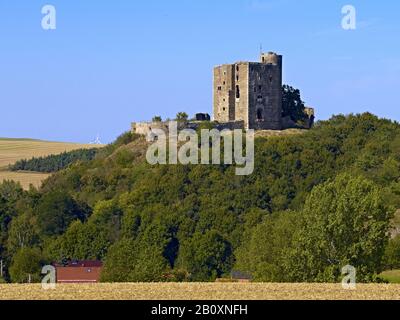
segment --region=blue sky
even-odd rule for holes
[[[328,119],[332,114],[370,111],[382,117],[400,120],[400,108],[398,96],[400,85],[400,1],[274,0],[160,0],[140,1],[116,0],[112,1],[58,0],[0,0],[0,137],[25,137],[65,141],[89,142],[99,134],[103,142],[110,142],[119,134],[129,129],[131,121],[150,120],[154,114],[172,118],[178,111],[184,110],[190,114],[212,111],[212,69],[214,65],[242,60],[258,60],[260,42],[265,51],[275,51],[284,55],[284,82],[299,88],[307,104],[316,107],[318,119]],[[42,8],[46,4],[54,5],[57,11],[57,30],[46,31],[41,28]],[[341,28],[342,6],[352,4],[357,10],[357,30],[346,31]]]

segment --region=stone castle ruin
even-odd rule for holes
[[[300,127],[289,118],[282,116],[282,79],[283,57],[273,52],[261,53],[260,62],[237,62],[233,64],[227,64],[216,66],[213,73],[213,120],[217,129],[230,129],[279,130]],[[145,135],[154,128],[168,129],[168,122],[152,122],[150,123],[132,123],[132,132]],[[197,114],[194,120],[181,125],[187,128],[196,129],[202,121],[208,121],[210,117],[206,114]],[[308,118],[305,128],[311,128],[314,121],[314,108],[306,108],[305,112]]]
[[[244,121],[245,129],[266,130],[280,130],[283,128],[282,119],[282,56],[272,53],[261,54],[260,62],[238,62],[234,64],[221,65],[214,68],[214,120],[221,122]]]

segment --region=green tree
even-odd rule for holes
[[[114,242],[119,239],[121,231],[121,220],[123,215],[123,211],[118,207],[117,201],[113,200],[104,200],[97,203],[94,208],[93,213],[90,217],[89,221],[90,223],[102,228],[107,232],[107,237],[110,242]]]
[[[38,218],[38,222],[43,234],[48,236],[59,235],[66,231],[71,222],[75,220],[79,220],[83,221],[86,217],[88,213],[86,208],[81,207],[73,198],[64,192],[60,191],[54,191],[44,195],[37,206],[36,211]]]
[[[162,276],[167,269],[167,262],[163,255],[163,251],[162,247],[150,244],[141,243],[132,239],[121,239],[110,248],[106,257],[101,276],[101,282],[155,282],[162,281]]]
[[[124,282],[128,281],[129,275],[136,261],[135,251],[135,245],[134,240],[130,239],[122,239],[110,247],[104,263],[101,275],[101,282]]]
[[[162,122],[162,117],[160,116],[154,116],[152,120],[152,122]]]
[[[176,121],[183,122],[189,121],[188,120],[189,117],[188,114],[184,112],[180,112],[178,113],[177,113],[176,117]]]
[[[64,259],[71,260],[102,260],[104,257],[110,244],[107,230],[103,227],[99,225],[91,223],[82,223],[80,220],[72,222],[66,232],[50,245],[47,252],[48,256],[53,260],[60,261]]]
[[[13,254],[21,248],[28,247],[32,247],[39,243],[39,239],[38,228],[36,220],[36,217],[29,213],[25,214],[22,214],[12,220],[10,229],[9,231],[7,247],[10,254]]]
[[[178,267],[189,272],[192,281],[207,281],[214,280],[230,271],[233,261],[232,248],[229,242],[224,239],[216,230],[211,230],[203,234],[201,233],[195,233],[190,240],[182,244],[180,249],[177,263]]]
[[[0,185],[0,257],[4,258],[5,254],[6,256],[5,250],[7,243],[8,234],[10,226],[12,219],[16,217],[18,213],[18,203],[24,198],[25,194],[20,184],[13,181],[3,181]]]
[[[287,85],[283,85],[282,90],[282,101],[283,115],[284,117],[289,116],[295,122],[297,122],[305,119],[306,115],[305,114],[305,107],[304,103],[301,98],[300,90],[299,90]]]
[[[39,282],[40,280],[41,267],[42,257],[40,250],[37,248],[32,248],[24,247],[19,250],[13,257],[11,265],[9,271],[12,281],[16,283],[26,283],[30,281],[33,282]]]
[[[307,200],[301,215],[302,219],[300,230],[295,236],[296,246],[288,255],[287,272],[292,281],[308,281],[335,282],[340,280],[342,267],[350,265],[356,268],[358,281],[372,281],[375,274],[379,274],[382,270],[382,259],[388,239],[388,232],[390,224],[391,212],[382,199],[380,189],[371,182],[361,177],[354,177],[348,174],[341,174],[333,181],[329,181],[314,188]]]
[[[236,259],[235,270],[239,270],[246,273],[252,274],[255,281],[274,282],[283,282],[288,280],[285,271],[285,252],[294,245],[292,244],[293,234],[297,231],[298,225],[298,213],[289,211],[287,212],[280,212],[273,215],[265,216],[263,222],[250,229],[246,230],[242,245],[235,253]]]
[[[395,238],[390,240],[386,248],[385,252],[384,261],[385,267],[392,270],[395,269],[400,268],[400,235],[397,235]]]
[[[170,241],[168,231],[166,226],[157,223],[153,223],[142,230],[140,236],[135,239],[128,237],[123,238],[119,241],[109,248],[102,273],[102,281],[109,282],[152,282],[163,281],[163,276],[169,269],[167,257],[165,255]]]
[[[74,163],[81,161],[89,161],[95,158],[98,151],[97,147],[90,149],[83,149],[66,152],[62,153],[58,155],[52,155],[44,157],[35,158],[35,157],[29,160],[24,159],[17,162],[9,168],[13,171],[18,171],[22,170],[24,171],[47,172],[45,173],[55,172],[65,168]]]

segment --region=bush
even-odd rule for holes
[[[12,263],[9,270],[10,275],[12,282],[17,283],[25,283],[29,282],[29,278],[32,283],[36,282],[40,282],[41,278],[41,270],[42,258],[41,251],[37,248],[22,248],[13,256]]]
[[[332,181],[327,182],[314,188],[307,200],[301,215],[301,227],[294,237],[295,248],[288,255],[287,271],[291,281],[308,282],[336,282],[341,280],[341,268],[349,264],[357,269],[357,281],[366,282],[373,281],[374,277],[382,271],[382,259],[388,239],[388,233],[392,214],[382,198],[380,189],[373,183],[361,177],[354,177],[348,174],[342,174]]]
[[[162,122],[162,120],[161,116],[155,116],[154,118],[153,116],[152,122]]]
[[[96,156],[99,150],[95,148],[91,149],[84,149],[76,150],[69,152],[65,152],[61,154],[57,155],[52,155],[45,157],[33,158],[29,160],[22,160],[18,161],[10,167],[11,171],[29,171],[49,173],[56,172],[66,168],[72,164],[79,161],[86,162],[94,159]]]
[[[289,116],[295,122],[300,122],[305,120],[306,116],[305,111],[305,107],[304,103],[301,98],[301,95],[299,90],[287,85],[283,85],[282,90],[282,101],[283,115],[284,117]]]
[[[391,270],[400,268],[400,235],[397,235],[395,238],[390,240],[388,246],[386,247],[384,259],[384,263],[386,268]]]
[[[212,230],[204,234],[196,233],[191,240],[185,243],[181,248],[178,259],[178,266],[189,272],[191,281],[210,281],[220,277],[224,274],[230,271],[233,261],[232,248],[230,243],[224,239],[216,230]]]
[[[237,259],[235,269],[247,273],[252,274],[253,280],[267,282],[283,282],[288,280],[285,270],[285,253],[293,246],[292,241],[293,235],[298,229],[298,212],[281,212],[273,215],[266,216],[263,222],[248,230],[242,245],[235,253]]]

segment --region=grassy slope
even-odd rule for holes
[[[270,137],[289,136],[303,134],[307,132],[309,130],[301,129],[287,129],[285,130],[266,130],[256,131],[255,134],[256,137]]]
[[[36,186],[39,186],[43,180],[49,176],[48,174],[25,172],[11,172],[7,170],[8,165],[12,164],[21,159],[29,159],[33,157],[47,156],[53,154],[57,154],[83,148],[93,148],[95,145],[85,144],[55,142],[27,139],[22,139],[0,138],[0,181],[7,180],[12,180],[19,181],[25,189],[31,183]]]
[[[18,139],[12,138],[0,138],[0,183],[4,180],[12,180],[19,181],[24,188],[28,188],[31,183],[35,186],[40,186],[41,182],[49,176],[50,174],[26,172],[12,172],[8,171],[8,165],[12,164],[21,159],[29,159],[33,157],[47,156],[53,154],[59,154],[66,151],[70,151],[83,148],[92,148],[96,145],[56,142],[52,142],[32,139],[22,138]],[[291,130],[277,131],[257,131],[256,136],[268,137],[277,136],[281,136],[299,134],[306,132],[306,130],[290,129]],[[146,144],[141,148],[145,148]]]

